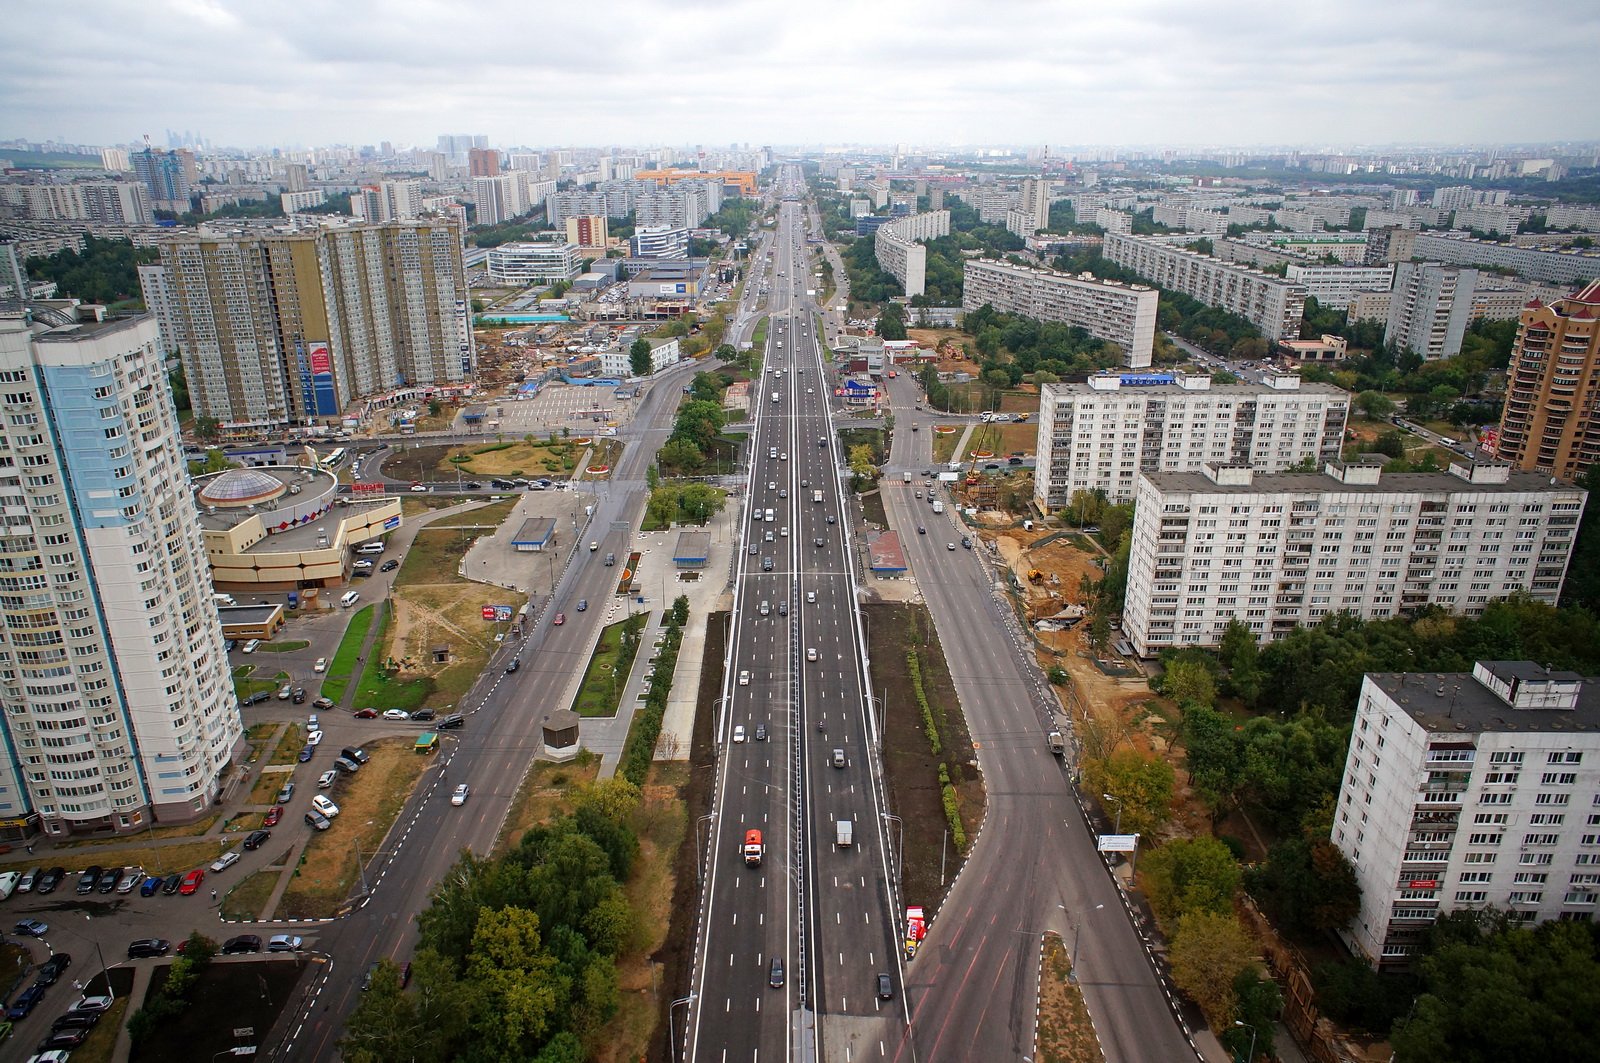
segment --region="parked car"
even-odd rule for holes
[[[119,886],[125,874],[125,870],[121,868],[112,868],[102,873],[97,886],[98,892],[102,894],[110,894]]]
[[[318,794],[313,797],[311,802],[313,808],[324,816],[330,819],[337,817],[339,813],[339,808],[335,803],[325,796]]]
[[[163,895],[170,896],[177,894],[182,886],[184,874],[174,872],[166,877],[163,883],[162,889]]]
[[[204,879],[205,871],[197,868],[190,871],[183,876],[178,891],[180,895],[192,895],[199,889]]]
[[[161,876],[150,876],[145,879],[140,888],[140,893],[141,897],[151,897],[161,890],[164,880]]]
[[[434,710],[428,709],[423,709],[412,713],[411,719],[414,721],[429,721],[435,719],[437,714]]]
[[[307,699],[307,692],[304,687],[297,687],[294,691],[291,699],[293,704],[303,704]]]
[[[124,868],[124,875],[120,883],[116,888],[117,894],[128,894],[143,883],[145,877],[142,869],[135,867]]]
[[[134,940],[127,948],[128,959],[157,957],[166,955],[170,951],[171,945],[168,940],[156,938]]]
[[[317,784],[319,789],[327,789],[332,787],[337,781],[339,774],[337,769],[330,768],[322,773],[319,777]]]
[[[254,653],[261,643],[261,639],[250,639],[241,647],[241,653],[250,654]]]
[[[103,1012],[109,1010],[116,1000],[108,995],[85,995],[72,1008],[72,1012]]]
[[[313,810],[305,812],[304,819],[307,824],[320,831],[325,831],[331,827],[331,822],[319,812]]]
[[[22,991],[13,1001],[7,1011],[7,1017],[14,1020],[26,1018],[37,1005],[47,991],[47,987],[35,983]]]
[[[78,1047],[89,1035],[89,1030],[78,1028],[65,1028],[53,1032],[39,1043],[38,1048],[41,1053],[67,1052]],[[35,1056],[33,1060],[37,1060],[41,1057]]]
[[[311,703],[314,709],[322,711],[326,711],[334,708],[336,703],[330,698],[323,696],[316,699]]]
[[[90,1029],[97,1024],[100,1018],[100,1013],[92,1012],[69,1012],[55,1019],[52,1025],[52,1033],[63,1029]]]
[[[223,854],[209,866],[212,872],[220,872],[226,870],[241,859],[241,854],[237,851],[230,851]]]
[[[282,818],[283,810],[280,805],[274,805],[269,808],[264,815],[263,822],[263,827],[271,827],[277,824]]]
[[[303,940],[299,935],[279,934],[271,937],[267,946],[267,952],[295,952],[301,949]]]
[[[98,885],[103,869],[97,865],[92,865],[81,874],[75,891],[81,895],[94,892]]]
[[[72,959],[70,954],[63,952],[57,952],[39,966],[35,980],[37,984],[46,985],[54,984],[71,965]]]
[[[292,799],[295,789],[295,783],[291,781],[285,783],[280,789],[276,796],[275,804],[282,805],[286,804]]]
[[[325,734],[321,729],[313,729],[308,734],[306,740],[307,746],[314,747],[319,746]]]
[[[373,708],[364,708],[354,713],[354,718],[359,719],[377,719],[379,714],[377,710]]]
[[[315,751],[314,747],[308,744],[302,748],[298,755],[298,762],[303,763],[309,762],[313,758]]]
[[[248,954],[259,953],[262,948],[262,941],[258,935],[250,934],[243,934],[231,938],[224,942],[219,951],[224,955]]]
[[[24,919],[18,921],[14,926],[14,933],[19,936],[43,937],[48,931],[49,925],[36,919]]]

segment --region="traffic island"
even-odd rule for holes
[[[1044,937],[1040,967],[1039,994],[1034,1059],[1042,1063],[1103,1063],[1104,1056],[1080,988],[1071,977],[1071,960],[1067,945],[1058,934],[1048,933]]]

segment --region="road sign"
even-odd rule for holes
[[[1098,836],[1097,849],[1102,852],[1136,852],[1139,834],[1105,834]]]

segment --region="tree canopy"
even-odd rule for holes
[[[59,296],[77,298],[86,302],[106,304],[142,298],[137,266],[159,261],[159,251],[154,248],[137,248],[126,239],[104,239],[85,234],[82,252],[67,247],[52,255],[27,259],[25,267],[30,279],[56,282]]]

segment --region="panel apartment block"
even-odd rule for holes
[[[1106,259],[1135,272],[1157,286],[1186,294],[1208,304],[1240,315],[1259,328],[1269,342],[1299,336],[1306,293],[1304,287],[1248,267],[1232,264],[1182,247],[1183,236],[1174,241],[1107,232],[1102,250]]]
[[[1108,373],[1091,376],[1087,382],[1043,384],[1036,449],[1035,501],[1047,512],[1065,508],[1076,490],[1101,490],[1115,503],[1134,499],[1140,472],[1199,471],[1208,463],[1248,464],[1264,472],[1277,472],[1309,458],[1322,462],[1338,457],[1351,402],[1347,392],[1326,384],[1303,384],[1297,375],[1269,375],[1266,383],[1215,385],[1208,375]]]
[[[1256,475],[1248,467],[1207,466],[1203,472],[1157,472],[1140,475],[1123,625],[1139,655],[1152,657],[1166,647],[1217,645],[1230,619],[1239,618],[1264,642],[1343,610],[1368,619],[1393,617],[1437,605],[1457,614],[1478,615],[1489,601],[1522,591],[1553,606],[1559,596],[1587,493],[1499,463],[1452,464],[1448,472],[1382,474],[1379,465],[1329,463],[1323,472]]]
[[[875,256],[880,266],[901,282],[905,295],[912,296],[925,293],[926,249],[918,242],[949,235],[950,211],[940,210],[910,216],[881,225],[876,232],[874,244]]]
[[[1534,300],[1524,309],[1509,366],[1508,391],[1497,441],[1498,455],[1521,469],[1542,472],[1571,481],[1600,460],[1600,286],[1598,282],[1569,297],[1546,305]]]
[[[163,335],[180,353],[196,415],[216,418],[230,435],[249,435],[343,415],[354,403],[398,387],[461,383],[473,365],[473,346],[459,230],[454,221],[437,218],[285,229],[250,227],[222,230],[209,227],[163,242],[160,270],[140,270],[148,305],[161,306]]]
[[[1593,252],[1546,251],[1481,240],[1458,238],[1430,233],[1417,233],[1411,254],[1418,258],[1469,267],[1494,267],[1511,270],[1525,277],[1564,284],[1581,284],[1600,279],[1600,255]]]
[[[1357,293],[1368,291],[1390,291],[1394,276],[1394,267],[1338,266],[1288,264],[1285,279],[1304,286],[1308,295],[1316,298],[1321,306],[1339,309],[1347,309]]]
[[[974,259],[964,262],[963,311],[973,311],[987,304],[1003,312],[1082,327],[1093,337],[1118,344],[1124,352],[1124,364],[1132,369],[1148,367],[1152,360],[1158,293],[1151,287],[1099,280],[1086,273],[1080,276],[1020,266],[994,260]]]
[[[1494,906],[1522,924],[1559,920],[1593,921],[1600,898],[1600,683],[1527,661],[1478,661],[1470,673],[1384,673],[1364,676],[1330,839],[1355,867],[1361,893],[1360,913],[1340,934],[1353,951],[1381,970],[1407,967],[1437,917],[1450,911]]]
[[[1431,360],[1458,355],[1472,312],[1473,297],[1478,279],[1478,271],[1433,263],[1404,262],[1396,265],[1386,322],[1385,343],[1393,350],[1408,349],[1426,359]]]
[[[137,831],[156,821],[187,821],[202,815],[217,801],[228,764],[243,750],[243,725],[232,683],[196,511],[187,493],[188,475],[154,319],[145,316],[46,328],[16,319],[0,320],[0,401],[7,413],[0,435],[0,501],[5,513],[0,580],[0,698],[6,742],[0,761],[0,818],[31,821],[51,835]]]

